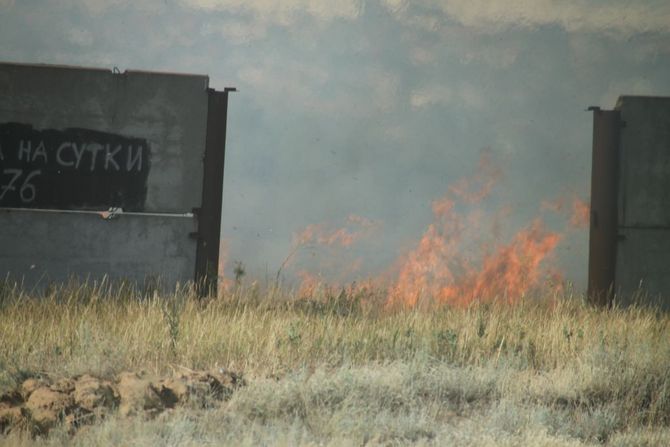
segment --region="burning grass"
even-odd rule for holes
[[[449,186],[444,195],[432,202],[432,218],[421,235],[406,249],[399,253],[394,263],[381,271],[363,274],[361,267],[368,264],[366,257],[374,254],[376,250],[352,250],[354,245],[363,244],[380,235],[383,223],[353,215],[340,224],[313,224],[296,234],[288,254],[277,273],[276,282],[280,283],[281,273],[289,270],[300,283],[297,294],[304,297],[312,296],[320,284],[327,280],[336,290],[355,280],[387,291],[386,307],[409,308],[443,305],[467,307],[475,301],[486,302],[501,300],[512,302],[525,295],[543,293],[561,293],[566,284],[555,251],[562,243],[576,240],[574,236],[588,226],[591,206],[574,193],[541,203],[536,215],[529,219],[510,218],[514,208],[501,197],[503,169],[491,150],[481,150],[479,162],[472,175],[462,177]],[[225,277],[225,262],[219,268],[221,276]],[[309,253],[309,260],[302,259]]]
[[[15,390],[29,377],[60,379],[90,374],[110,381],[122,371],[141,371],[168,377],[178,369],[208,370],[220,368],[243,372],[248,385],[236,391],[229,400],[208,408],[178,408],[155,418],[112,416],[72,436],[64,425],[50,430],[48,438],[34,438],[18,429],[0,438],[0,444],[23,445],[59,444],[102,445],[302,444],[533,445],[668,445],[670,441],[670,317],[642,308],[599,310],[584,304],[578,296],[534,297],[469,305],[390,310],[386,304],[387,291],[359,288],[333,294],[322,288],[307,300],[280,290],[238,286],[223,298],[198,301],[188,288],[168,296],[139,297],[124,288],[74,286],[53,289],[46,296],[36,297],[6,287],[0,291],[0,392]]]

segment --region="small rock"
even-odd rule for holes
[[[143,377],[131,372],[120,373],[118,385],[118,391],[120,398],[120,402],[119,411],[122,416],[130,416],[145,411],[151,415],[156,414],[163,410],[165,406],[159,392],[149,378]]]
[[[238,387],[246,385],[243,375],[223,368],[218,368],[210,372],[214,375],[219,377],[222,383],[225,383],[231,386]]]
[[[37,389],[47,385],[46,381],[39,379],[31,378],[24,381],[21,386],[21,393],[25,400]]]
[[[179,403],[185,403],[188,401],[190,394],[189,385],[188,387],[187,381],[181,378],[169,378],[162,381],[161,380],[161,384],[164,388],[168,389],[172,392]]]
[[[162,382],[164,386],[171,389],[178,398],[181,404],[187,401],[203,407],[211,406],[212,400],[217,400],[228,399],[236,388],[244,385],[244,381],[239,375],[222,370],[214,370],[210,371],[192,371],[179,373],[175,378],[167,379]]]
[[[67,414],[71,412],[74,406],[74,399],[69,395],[52,389],[48,387],[41,387],[32,392],[25,406],[29,411],[31,418],[37,425],[41,431],[46,432]]]
[[[109,408],[117,404],[118,401],[111,383],[98,379],[89,375],[83,375],[75,382],[73,396],[76,404],[82,408],[91,412],[104,408]]]
[[[20,392],[14,391],[10,391],[0,395],[0,405],[5,404],[13,406],[21,405],[24,401],[23,397]]]
[[[181,374],[174,378],[162,380],[163,386],[171,390],[177,398],[177,402],[181,404],[189,403],[201,407],[206,407],[213,396],[212,390],[204,375],[202,377],[195,373],[193,374]]]
[[[74,391],[75,383],[72,379],[64,378],[59,380],[49,387],[53,390],[62,393],[70,393]]]
[[[10,431],[14,426],[18,425],[23,418],[21,408],[17,406],[12,406],[11,404],[4,402],[0,402],[0,435],[4,434]]]
[[[214,377],[224,386],[231,389],[236,389],[247,385],[242,375],[234,372],[220,368],[209,372]]]
[[[78,431],[81,427],[85,425],[94,423],[96,420],[96,415],[89,411],[79,407],[76,407],[72,413],[66,415],[64,419],[64,424],[69,434],[73,434]]]

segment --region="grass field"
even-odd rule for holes
[[[576,296],[546,298],[526,297],[516,304],[492,303],[455,308],[387,309],[380,293],[361,292],[357,294],[296,299],[288,292],[241,287],[223,298],[198,301],[190,290],[140,299],[128,291],[107,287],[71,286],[53,290],[38,299],[6,286],[0,290],[0,393],[15,389],[28,377],[71,377],[86,373],[111,379],[123,371],[147,371],[168,376],[178,369],[225,368],[242,373],[247,384],[225,401],[207,408],[181,407],[152,418],[110,416],[73,434],[58,426],[40,438],[18,429],[0,437],[0,445],[413,445],[664,446],[670,445],[670,317],[641,308],[595,310]]]

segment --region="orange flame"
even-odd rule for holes
[[[486,149],[481,152],[477,170],[473,178],[465,178],[461,179],[449,187],[449,192],[456,198],[460,199],[463,203],[472,204],[480,203],[484,199],[490,195],[494,187],[502,179],[502,169],[493,162],[493,154],[490,149]]]
[[[342,290],[351,293],[366,289],[367,285],[386,288],[387,292],[386,306],[414,307],[419,305],[444,304],[464,306],[474,302],[501,299],[512,304],[531,292],[548,290],[559,291],[562,287],[562,276],[550,266],[545,265],[564,236],[548,229],[540,218],[533,220],[519,231],[505,239],[502,222],[513,212],[509,206],[501,206],[491,214],[484,210],[493,208],[488,201],[486,208],[479,205],[491,196],[502,177],[502,170],[495,164],[490,150],[485,150],[473,176],[461,179],[449,187],[445,195],[432,203],[433,221],[427,228],[415,247],[399,259],[395,268],[375,278],[345,286],[323,273],[325,264],[318,268],[313,264],[297,273],[301,281],[298,293],[299,297],[313,297],[317,295],[332,296]],[[294,237],[293,248],[282,267],[292,261],[299,248],[306,246],[327,250],[330,259],[337,259],[342,266],[342,249],[347,249],[381,227],[378,223],[359,216],[351,215],[340,229],[324,224],[311,224]],[[582,228],[588,220],[588,204],[575,196],[570,210],[566,198],[543,202],[540,208],[560,213],[572,212],[568,222],[575,228]],[[339,269],[340,277],[350,276],[361,266],[359,259]]]
[[[331,280],[326,283],[323,270],[330,266],[311,262],[310,269],[304,269],[296,273],[301,282],[297,292],[300,297],[312,296],[320,289],[329,293],[336,289],[345,288],[339,284],[343,278],[351,276],[360,270],[362,262],[359,258],[345,264],[347,268],[341,269],[343,254],[342,250],[350,248],[363,237],[371,235],[381,227],[379,223],[361,216],[350,214],[341,228],[337,228],[324,224],[311,224],[294,236],[291,250],[281,267],[286,267],[295,261],[300,249],[304,247],[309,247],[315,250],[326,251],[329,259],[338,259],[337,267],[339,280]]]
[[[566,202],[569,200],[565,197],[560,197],[552,201],[542,201],[542,208],[557,213],[570,213],[569,218],[569,223],[572,228],[579,229],[588,228],[590,217],[590,206],[589,202],[581,199],[575,194],[573,194],[572,201],[569,209],[567,209]]]
[[[540,221],[535,220],[529,227],[519,232],[510,244],[500,246],[494,254],[484,259],[480,270],[472,270],[462,277],[455,284],[449,285],[440,290],[437,297],[439,302],[446,303],[467,304],[478,299],[491,299],[499,297],[514,303],[540,281],[540,271],[538,267],[543,259],[552,252],[560,240],[560,236],[555,233],[547,232]]]
[[[337,246],[348,247],[365,235],[368,230],[374,229],[379,225],[375,222],[364,217],[353,215],[348,216],[346,226],[338,229],[330,229],[326,224],[312,224],[308,226],[294,237],[294,245],[301,245],[314,244],[324,246]]]
[[[382,289],[383,286],[379,278],[368,278],[361,281],[356,281],[345,283],[328,281],[320,274],[315,274],[302,270],[296,274],[301,280],[297,295],[298,298],[316,300],[331,299],[342,294],[348,298],[356,297],[360,304],[365,303],[369,305],[374,304],[369,301],[373,291]],[[360,259],[356,263],[360,269]]]
[[[228,258],[228,246],[227,242],[221,238],[219,248],[218,277],[218,288],[217,293],[218,297],[221,297],[231,289],[233,285],[233,281],[225,276],[225,269]]]
[[[474,301],[501,298],[513,303],[533,289],[539,287],[546,272],[541,269],[541,264],[553,251],[561,239],[559,234],[548,231],[540,220],[536,220],[516,234],[508,244],[496,243],[495,239],[499,231],[499,219],[509,213],[509,209],[503,208],[494,216],[490,229],[482,228],[482,222],[485,215],[479,208],[466,214],[457,212],[458,206],[477,204],[489,196],[501,175],[499,169],[493,166],[489,152],[485,152],[473,179],[461,179],[445,196],[433,203],[434,222],[430,224],[418,244],[402,261],[397,279],[389,290],[388,304],[413,307],[426,302],[441,304],[466,305]],[[488,233],[495,237],[492,242],[481,235]]]
[[[584,201],[577,197],[575,197],[572,204],[572,213],[570,219],[570,224],[575,228],[588,228],[590,221],[590,204],[586,201]]]
[[[300,285],[298,291],[298,297],[304,298],[305,297],[313,297],[316,293],[319,288],[323,283],[323,279],[319,276],[305,270],[300,271],[296,274],[300,279]]]

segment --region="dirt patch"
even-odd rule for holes
[[[47,434],[51,428],[62,422],[72,434],[81,426],[117,413],[125,417],[138,415],[152,417],[179,405],[193,405],[203,408],[229,398],[236,389],[246,384],[240,374],[220,369],[211,371],[199,371],[185,370],[164,378],[143,372],[123,372],[112,380],[106,380],[86,374],[81,376],[60,379],[55,381],[43,378],[32,378],[24,381],[16,390],[0,395],[0,435],[15,430],[28,430],[37,435]]]

